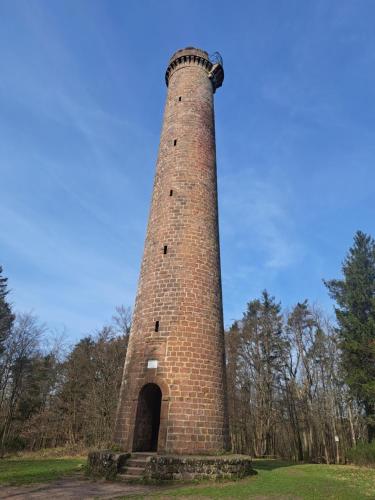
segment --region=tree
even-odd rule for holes
[[[4,343],[7,337],[9,336],[14,319],[14,315],[12,313],[11,308],[9,304],[6,299],[9,292],[7,288],[7,278],[2,276],[2,268],[0,265],[0,356],[4,350]]]
[[[242,408],[238,401],[239,399],[238,388],[241,384],[241,380],[239,380],[239,360],[241,344],[241,332],[238,321],[235,321],[225,335],[226,347],[226,374],[228,398],[228,407],[230,426],[230,432],[232,445],[235,450],[241,452],[243,451],[242,440],[243,436],[242,433],[243,427],[242,422],[239,416]]]
[[[375,242],[372,237],[359,231],[355,234],[353,246],[350,248],[342,267],[343,279],[324,281],[329,291],[330,295],[337,303],[335,310],[338,326],[338,331],[342,353],[342,362],[345,374],[345,379],[354,397],[363,407],[365,412],[369,443],[375,438]]]
[[[348,397],[348,389],[343,380],[337,334],[330,321],[318,308],[310,306],[307,300],[298,303],[282,316],[280,305],[265,291],[259,299],[250,301],[242,320],[234,322],[226,335],[227,372],[230,424],[233,451],[237,453],[248,453],[256,456],[271,455],[296,460],[332,463],[344,462],[347,448],[356,442],[356,436],[363,436],[363,425],[358,416],[358,407]]]
[[[253,441],[253,448],[256,456],[270,455],[274,447],[276,420],[275,395],[281,373],[284,344],[282,337],[282,324],[281,307],[268,292],[264,291],[261,298],[250,302],[243,318],[242,335],[242,346],[240,366],[245,383],[242,388],[253,402],[253,420],[252,425],[254,434]]]
[[[16,424],[20,402],[28,390],[27,383],[29,373],[31,369],[32,359],[38,354],[39,340],[44,330],[43,325],[40,325],[36,317],[27,313],[22,314],[18,314],[9,335],[4,344],[4,351],[2,357],[2,376],[0,382],[0,443],[1,451],[4,451],[7,442],[11,440],[13,431],[12,429]]]

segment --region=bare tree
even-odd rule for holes
[[[24,313],[16,315],[16,319],[9,335],[4,344],[4,350],[1,358],[0,385],[0,446],[3,453],[7,441],[10,436],[13,422],[22,393],[25,389],[26,377],[28,371],[30,367],[30,360],[32,356],[36,354],[39,344],[39,340],[44,330],[44,326],[40,324],[37,318],[30,313]]]

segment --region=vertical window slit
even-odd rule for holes
[[[181,103],[182,98],[180,95],[179,100]]]
[[[176,146],[177,144],[177,139],[174,139],[174,144],[172,145]]]
[[[173,196],[173,191],[171,188],[169,195],[172,196]]]
[[[155,324],[155,332],[158,332],[159,330],[159,321],[156,321]]]
[[[167,245],[165,245],[164,248],[163,253],[164,251],[164,255],[167,254]]]

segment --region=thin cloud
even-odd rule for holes
[[[292,214],[287,200],[291,195],[289,186],[280,184],[276,185],[270,182],[256,177],[255,170],[249,169],[246,171],[242,170],[233,175],[224,177],[219,184],[222,188],[220,193],[221,205],[221,230],[224,238],[233,240],[235,246],[243,251],[246,247],[249,253],[253,252],[260,256],[261,266],[276,269],[281,269],[289,266],[297,260],[301,251],[301,246],[296,237]]]

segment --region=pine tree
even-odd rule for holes
[[[347,383],[353,395],[364,408],[367,422],[368,438],[370,443],[375,437],[375,240],[370,236],[358,231],[354,238],[354,244],[350,249],[342,267],[343,279],[325,281],[331,297],[336,301],[337,305],[335,311],[338,324],[338,331],[342,352],[342,361]]]
[[[11,308],[9,304],[6,299],[8,293],[7,286],[7,278],[2,276],[2,268],[0,265],[0,356],[4,349],[3,345],[10,332],[14,320],[14,316],[12,313]]]

